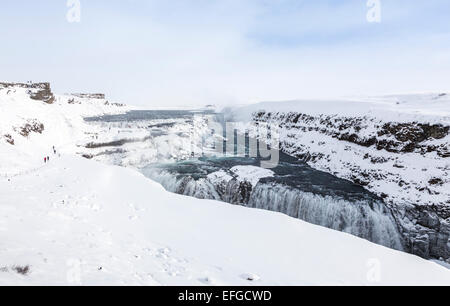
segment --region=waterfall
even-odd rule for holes
[[[348,201],[344,199],[328,196],[319,195],[302,191],[278,184],[258,184],[252,193],[248,205],[250,207],[280,212],[295,218],[311,223],[351,234],[381,245],[399,250],[403,250],[402,239],[398,231],[396,223],[390,212],[383,202],[372,200]]]
[[[274,182],[268,183],[258,183],[254,188],[249,182],[237,180],[231,177],[225,180],[210,179],[205,177],[195,179],[188,175],[177,175],[161,169],[146,169],[145,174],[152,179],[162,184],[168,191],[197,198],[217,200],[249,207],[279,212],[310,223],[351,234],[378,244],[398,250],[403,250],[402,239],[398,231],[396,223],[389,210],[381,200],[372,199],[348,200],[336,196],[322,195],[303,191]]]
[[[146,176],[161,184],[165,189],[171,192],[196,198],[203,199],[222,200],[221,196],[218,193],[215,186],[205,178],[201,178],[196,180],[190,176],[185,176],[179,177],[169,172],[157,169],[153,169],[144,172]]]

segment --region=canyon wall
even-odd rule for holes
[[[252,125],[269,124],[279,127],[280,147],[285,153],[303,160],[316,169],[322,170],[360,185],[381,197],[394,213],[394,217],[406,243],[406,250],[425,258],[439,258],[450,261],[450,153],[449,149],[450,137],[449,132],[450,126],[444,122],[435,124],[423,122],[389,122],[379,118],[367,116],[311,115],[299,112],[281,112],[259,111],[252,114]]]

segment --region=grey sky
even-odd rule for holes
[[[329,0],[304,1],[300,0],[170,0],[163,1],[113,0],[81,0],[81,23],[69,23],[66,18],[68,8],[65,0],[47,0],[37,1],[15,0],[0,3],[0,25],[2,29],[0,55],[0,79],[8,81],[51,81],[55,92],[94,91],[104,92],[113,99],[125,103],[151,106],[182,106],[189,105],[250,103],[266,100],[284,100],[315,97],[331,97],[348,95],[450,90],[450,3],[445,0],[381,0],[381,23],[369,23],[366,18],[367,11],[366,0],[333,1]]]

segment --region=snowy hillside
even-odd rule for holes
[[[430,261],[380,246],[350,235],[309,224],[282,214],[206,200],[195,199],[170,193],[135,170],[108,165],[77,156],[83,153],[88,143],[99,144],[103,135],[114,142],[116,132],[84,121],[82,117],[121,113],[131,108],[109,103],[102,96],[85,94],[54,96],[46,87],[0,86],[0,285],[107,285],[367,285],[450,285],[450,270]],[[249,167],[231,169],[232,174],[240,178],[271,175],[270,171],[263,172]],[[51,158],[49,163],[43,164],[44,155]],[[131,149],[138,153],[140,144]],[[56,146],[57,154],[52,153],[52,146]],[[160,142],[149,142],[156,146]]]
[[[298,101],[263,103],[240,108],[234,111],[234,120],[247,122],[241,129],[254,129],[254,123],[268,123],[281,128],[279,138],[281,149],[288,154],[307,161],[310,166],[356,183],[375,193],[384,199],[396,212],[396,220],[409,244],[406,249],[425,258],[434,257],[450,261],[450,163],[450,94],[399,95],[341,101]]]
[[[32,99],[35,89],[26,84],[20,84],[0,83],[0,157],[2,161],[0,165],[0,175],[15,174],[21,169],[33,168],[42,164],[44,156],[50,155],[53,146],[57,147],[59,151],[73,153],[76,149],[77,142],[85,140],[88,135],[96,132],[95,128],[84,122],[83,117],[114,113],[122,113],[130,108],[113,104],[104,99],[81,98],[69,95],[55,95],[51,104],[38,99]]]

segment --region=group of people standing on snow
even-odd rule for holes
[[[44,159],[44,163],[50,162],[50,158],[49,156],[45,156]],[[55,146],[52,147],[54,155],[56,155],[57,152],[56,151]]]

